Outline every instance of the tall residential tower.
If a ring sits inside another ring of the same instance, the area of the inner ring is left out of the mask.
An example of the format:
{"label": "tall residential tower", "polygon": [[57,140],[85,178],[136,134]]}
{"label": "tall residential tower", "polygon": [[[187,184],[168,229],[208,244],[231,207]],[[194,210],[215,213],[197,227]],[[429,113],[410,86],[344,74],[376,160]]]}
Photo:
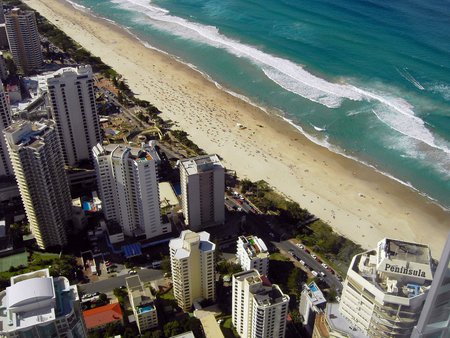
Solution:
{"label": "tall residential tower", "polygon": [[180,160],[180,177],[182,197],[182,208],[186,223],[193,231],[198,231],[206,227],[224,223],[225,217],[224,204],[225,182],[225,170],[217,155],[207,155],[188,159]]}
{"label": "tall residential tower", "polygon": [[64,246],[67,242],[67,222],[71,217],[71,196],[64,168],[64,164],[58,138],[52,121],[36,122],[21,121],[13,124],[4,130],[9,153],[22,200],[31,230],[35,237],[38,245],[42,249],[55,246]]}
{"label": "tall residential tower", "polygon": [[285,334],[288,312],[289,296],[283,293],[277,285],[273,285],[262,279],[256,269],[242,272],[233,275],[232,282],[232,322],[241,338],[255,338],[272,337],[283,338]]}
{"label": "tall residential tower", "polygon": [[171,232],[170,223],[162,225],[161,219],[157,167],[155,158],[157,155],[155,151],[147,145],[140,148],[130,147],[123,145],[112,144],[104,146],[98,144],[93,148],[94,162],[97,174],[97,181],[104,214],[107,220],[119,222],[125,235],[130,236],[137,236],[143,234],[148,238],[159,236]]}
{"label": "tall residential tower", "polygon": [[11,116],[10,107],[6,97],[6,95],[3,89],[3,85],[0,85],[0,176],[12,176],[13,174],[11,163],[7,150],[5,139],[3,134],[3,130],[8,127],[11,123]]}
{"label": "tall residential tower", "polygon": [[410,337],[414,326],[416,325],[422,309],[433,278],[430,248],[426,245],[385,238],[379,242],[376,249],[358,254],[352,259],[343,288],[339,310],[355,327],[370,337]]}
{"label": "tall residential tower", "polygon": [[95,98],[93,82],[93,74],[90,65],[73,68],[64,68],[59,70],[47,79],[48,93],[49,93],[52,117],[56,124],[57,133],[61,143],[65,164],[69,166],[76,166],[80,161],[87,160],[92,160],[92,147],[101,142],[101,136]]}
{"label": "tall residential tower", "polygon": [[216,295],[215,284],[215,244],[209,240],[210,235],[206,232],[195,233],[189,230],[181,231],[180,237],[176,239],[172,239],[169,244],[174,295],[178,305],[187,312],[195,301],[205,299],[215,300]]}
{"label": "tall residential tower", "polygon": [[38,31],[34,11],[23,11],[18,8],[15,8],[5,15],[7,37],[11,53],[15,64],[26,73],[39,69],[43,63],[43,57],[40,42],[40,37]]}

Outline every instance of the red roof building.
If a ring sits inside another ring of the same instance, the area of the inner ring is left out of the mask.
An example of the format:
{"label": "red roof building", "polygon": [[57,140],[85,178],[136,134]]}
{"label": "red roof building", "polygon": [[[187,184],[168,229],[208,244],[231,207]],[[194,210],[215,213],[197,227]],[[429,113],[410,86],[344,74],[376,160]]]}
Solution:
{"label": "red roof building", "polygon": [[104,328],[107,324],[119,322],[123,325],[123,315],[122,310],[119,303],[114,303],[103,306],[94,308],[94,309],[83,311],[83,316],[85,321],[86,327],[89,331]]}

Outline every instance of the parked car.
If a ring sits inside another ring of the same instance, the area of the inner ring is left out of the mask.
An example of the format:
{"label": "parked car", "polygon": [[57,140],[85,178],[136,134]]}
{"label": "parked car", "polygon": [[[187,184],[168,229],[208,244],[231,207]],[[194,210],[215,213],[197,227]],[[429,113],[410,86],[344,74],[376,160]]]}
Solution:
{"label": "parked car", "polygon": [[133,275],[137,274],[136,270],[129,270],[128,273],[129,275]]}
{"label": "parked car", "polygon": [[304,245],[303,245],[300,243],[295,244],[298,245],[296,246],[303,250],[305,249]]}
{"label": "parked car", "polygon": [[318,274],[316,271],[312,270],[311,272],[315,277],[319,275]]}
{"label": "parked car", "polygon": [[305,265],[305,262],[302,260],[298,261],[301,263],[299,264]]}
{"label": "parked car", "polygon": [[317,259],[317,256],[315,254],[311,254],[311,257],[315,259]]}
{"label": "parked car", "polygon": [[321,264],[325,269],[329,269],[328,268],[327,264],[323,263]]}

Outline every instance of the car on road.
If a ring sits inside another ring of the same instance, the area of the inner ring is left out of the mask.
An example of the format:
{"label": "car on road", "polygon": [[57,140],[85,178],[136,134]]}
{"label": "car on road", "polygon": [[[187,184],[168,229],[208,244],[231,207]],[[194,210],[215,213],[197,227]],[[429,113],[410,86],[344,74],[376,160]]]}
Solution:
{"label": "car on road", "polygon": [[325,277],[326,276],[324,272],[322,271],[320,271],[319,274],[323,277]]}
{"label": "car on road", "polygon": [[311,272],[316,278],[318,275],[318,273],[316,271],[312,270]]}
{"label": "car on road", "polygon": [[328,269],[328,265],[324,263],[321,264],[322,266],[323,267],[326,269]]}
{"label": "car on road", "polygon": [[302,260],[298,261],[301,262],[299,263],[305,266],[305,262]]}

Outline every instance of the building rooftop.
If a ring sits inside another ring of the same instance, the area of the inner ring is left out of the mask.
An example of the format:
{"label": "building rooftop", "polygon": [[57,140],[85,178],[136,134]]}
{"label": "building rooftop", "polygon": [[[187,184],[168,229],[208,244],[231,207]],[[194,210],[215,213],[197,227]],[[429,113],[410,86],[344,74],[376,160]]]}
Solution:
{"label": "building rooftop", "polygon": [[262,286],[257,292],[252,295],[259,306],[270,306],[285,302],[285,301],[289,301],[289,296],[282,293],[281,289],[277,285],[273,284],[272,286]]}
{"label": "building rooftop", "polygon": [[112,158],[121,159],[126,156],[128,156],[128,158],[137,162],[146,162],[156,160],[154,161],[159,162],[159,157],[157,154],[156,150],[148,145],[144,144],[140,148],[136,147],[132,147],[122,144],[109,144],[104,146],[102,145],[96,145],[94,152],[97,153],[97,156],[111,156]]}
{"label": "building rooftop", "polygon": [[264,258],[269,257],[269,253],[267,247],[262,239],[261,239],[256,236],[249,236],[247,237],[243,236],[239,236],[238,240],[242,243],[245,251],[250,258]]}
{"label": "building rooftop", "polygon": [[422,294],[430,287],[433,277],[431,255],[429,247],[425,245],[389,239],[380,240],[375,250],[368,251],[355,256],[352,262],[351,270],[362,276],[365,280],[374,285],[377,289],[385,294],[402,297],[411,298]]}
{"label": "building rooftop", "polygon": [[103,326],[109,323],[113,323],[118,321],[122,321],[123,317],[123,313],[119,303],[110,304],[92,309],[91,310],[83,311],[83,315],[87,329],[92,329]]}
{"label": "building rooftop", "polygon": [[208,252],[215,250],[215,244],[210,241],[209,242],[210,234],[204,231],[197,233],[190,230],[185,230],[181,232],[181,233],[179,238],[171,239],[169,243],[169,247],[175,251],[174,257],[177,259],[181,259],[189,257],[191,245],[198,245],[200,251]]}
{"label": "building rooftop", "polygon": [[43,120],[39,122],[31,122],[22,120],[12,124],[8,127],[4,129],[5,136],[8,142],[12,148],[29,147],[36,149],[44,145],[44,136],[50,131],[54,124],[51,120]]}
{"label": "building rooftop", "polygon": [[268,285],[268,283],[264,283],[263,278],[262,280],[258,271],[254,269],[246,271],[244,271],[233,275],[233,278],[241,282],[246,281],[250,285],[255,285],[259,284],[259,288],[253,289],[252,293],[255,300],[259,306],[269,306],[284,302],[285,300],[289,301],[289,296],[282,293],[282,292],[278,285],[274,284]]}
{"label": "building rooftop", "polygon": [[151,292],[149,288],[145,288],[138,275],[128,277],[125,279],[128,291],[130,301],[131,305],[135,308],[138,313],[142,313],[151,311],[156,310],[154,303],[154,297]]}
{"label": "building rooftop", "polygon": [[223,166],[219,159],[217,155],[206,155],[198,157],[180,160],[180,164],[184,169],[188,175],[192,175],[197,174],[200,172],[211,171],[217,168],[223,168]]}
{"label": "building rooftop", "polygon": [[310,299],[311,303],[316,306],[327,302],[323,294],[320,289],[316,284],[315,282],[311,282],[309,285],[304,288],[304,291],[306,291],[309,299]]}
{"label": "building rooftop", "polygon": [[331,329],[340,333],[345,336],[357,338],[363,338],[367,337],[365,334],[358,330],[356,326],[354,326],[348,321],[343,317],[339,311],[339,303],[328,303],[324,314]]}
{"label": "building rooftop", "polygon": [[29,327],[38,325],[45,322],[52,321],[71,312],[73,307],[73,301],[78,299],[78,294],[75,286],[70,286],[68,280],[64,277],[60,277],[54,278],[50,276],[48,268],[24,274],[11,277],[11,286],[0,293],[0,331],[9,332]]}

